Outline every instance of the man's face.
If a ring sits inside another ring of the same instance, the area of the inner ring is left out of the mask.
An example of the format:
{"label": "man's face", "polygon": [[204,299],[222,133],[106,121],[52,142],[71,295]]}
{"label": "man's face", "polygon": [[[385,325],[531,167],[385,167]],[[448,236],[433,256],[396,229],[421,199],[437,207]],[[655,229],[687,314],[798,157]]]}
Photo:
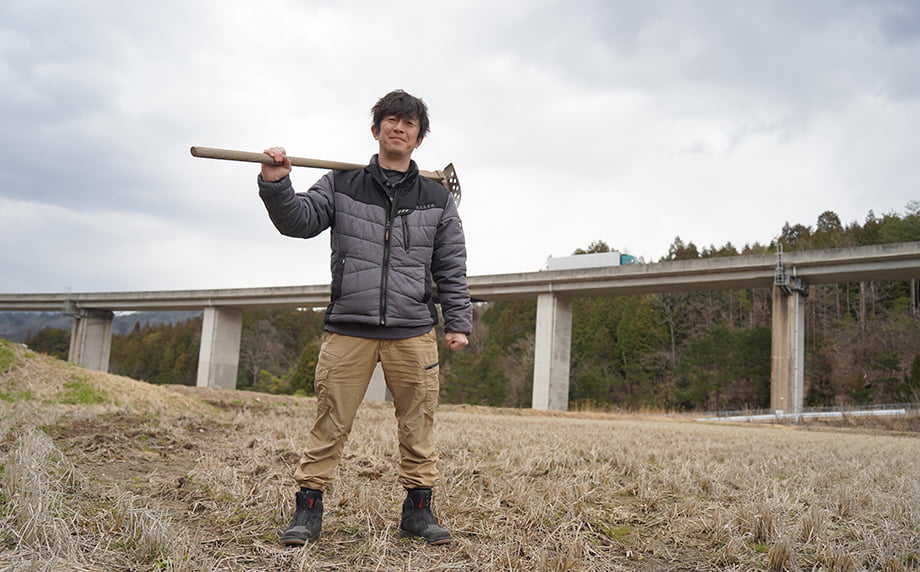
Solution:
{"label": "man's face", "polygon": [[381,120],[379,131],[376,126],[372,126],[372,132],[380,147],[380,151],[388,154],[409,155],[421,144],[422,140],[419,136],[419,123],[417,119],[401,117],[394,115],[388,115]]}

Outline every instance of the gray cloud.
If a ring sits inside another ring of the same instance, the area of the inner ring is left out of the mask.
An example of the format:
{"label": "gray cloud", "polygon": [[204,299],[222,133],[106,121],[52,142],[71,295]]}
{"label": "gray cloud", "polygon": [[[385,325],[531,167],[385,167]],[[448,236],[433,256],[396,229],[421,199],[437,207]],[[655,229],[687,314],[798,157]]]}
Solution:
{"label": "gray cloud", "polygon": [[[920,7],[909,1],[642,2],[577,1],[429,3],[401,2],[385,15],[369,0],[331,6],[324,2],[123,3],[80,1],[4,3],[0,12],[0,241],[18,246],[0,253],[0,291],[147,289],[319,283],[328,281],[327,240],[295,241],[276,235],[255,193],[256,166],[190,158],[190,144],[256,150],[282,143],[295,155],[363,162],[374,150],[368,110],[377,97],[397,86],[423,96],[431,107],[433,132],[415,155],[422,168],[437,169],[453,161],[464,185],[462,212],[470,246],[471,274],[537,270],[549,255],[564,255],[597,239],[655,261],[677,235],[696,244],[769,242],[787,221],[812,224],[823,210],[835,210],[844,222],[904,208],[920,182],[919,145],[910,128],[919,121]],[[298,169],[294,182],[303,189],[321,173]]]}

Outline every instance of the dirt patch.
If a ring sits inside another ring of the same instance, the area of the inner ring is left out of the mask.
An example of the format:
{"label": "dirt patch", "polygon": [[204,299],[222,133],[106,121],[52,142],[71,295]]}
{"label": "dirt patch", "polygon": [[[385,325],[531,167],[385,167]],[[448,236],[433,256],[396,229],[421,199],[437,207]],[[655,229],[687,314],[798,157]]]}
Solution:
{"label": "dirt patch", "polygon": [[224,409],[238,409],[282,406],[301,407],[310,403],[315,400],[311,398],[283,395],[274,395],[248,391],[177,385],[165,385],[160,387],[169,391],[194,398]]}
{"label": "dirt patch", "polygon": [[176,479],[193,467],[203,449],[202,444],[222,435],[226,430],[216,421],[178,417],[165,423],[160,419],[127,413],[111,413],[88,419],[64,419],[45,430],[60,448],[97,480],[116,485],[144,480],[155,474],[161,479]]}

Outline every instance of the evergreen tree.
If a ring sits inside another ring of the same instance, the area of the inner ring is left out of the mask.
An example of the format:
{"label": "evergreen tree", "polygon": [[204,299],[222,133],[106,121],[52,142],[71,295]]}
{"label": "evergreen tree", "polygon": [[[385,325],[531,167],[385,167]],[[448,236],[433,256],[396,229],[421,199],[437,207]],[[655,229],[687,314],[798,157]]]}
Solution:
{"label": "evergreen tree", "polygon": [[441,389],[441,397],[447,402],[499,406],[504,404],[506,391],[508,386],[508,377],[500,366],[501,348],[495,343],[488,345],[483,351],[476,353],[460,353],[453,361],[449,370],[445,375],[447,382]]}
{"label": "evergreen tree", "polygon": [[920,403],[920,352],[914,358],[909,369],[904,375],[903,382],[898,389],[897,396],[898,401],[903,402]]}
{"label": "evergreen tree", "polygon": [[70,332],[58,328],[44,327],[35,334],[26,338],[24,342],[30,349],[42,353],[64,360],[68,359],[70,336]]}
{"label": "evergreen tree", "polygon": [[302,395],[311,396],[315,394],[315,372],[318,361],[320,346],[316,340],[305,345],[296,363],[291,375],[290,386],[293,393],[297,395]]}
{"label": "evergreen tree", "polygon": [[835,393],[832,381],[832,377],[834,370],[831,353],[824,349],[809,355],[805,360],[809,365],[808,369],[810,378],[807,382],[807,387],[805,404],[810,407],[827,407],[833,405]]}

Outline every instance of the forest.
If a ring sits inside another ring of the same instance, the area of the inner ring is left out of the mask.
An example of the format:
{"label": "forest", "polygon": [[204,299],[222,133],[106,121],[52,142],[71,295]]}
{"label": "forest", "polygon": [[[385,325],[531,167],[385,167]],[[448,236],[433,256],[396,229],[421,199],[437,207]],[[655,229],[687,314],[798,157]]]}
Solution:
{"label": "forest", "polygon": [[[771,290],[765,289],[575,298],[573,312],[569,409],[652,411],[713,411],[766,409],[770,400],[771,328]],[[811,286],[806,299],[805,406],[818,407],[920,402],[920,276],[911,280],[867,282]],[[441,351],[441,402],[460,403],[529,408],[531,399],[536,301],[476,303],[470,347],[458,352]],[[279,394],[311,395],[323,324],[321,309],[244,311],[237,388]],[[833,211],[824,211],[813,226],[786,223],[771,243],[699,247],[676,236],[666,255],[656,262],[777,252],[780,245],[785,252],[920,241],[920,201],[911,201],[903,214],[893,212],[879,217],[870,211],[863,222],[844,224]],[[112,372],[153,383],[195,385],[202,318],[198,316],[171,324],[134,322],[133,330],[113,337],[110,368]],[[69,331],[48,326],[25,340],[31,348],[66,358]],[[617,250],[602,239],[572,252],[578,254]]]}

